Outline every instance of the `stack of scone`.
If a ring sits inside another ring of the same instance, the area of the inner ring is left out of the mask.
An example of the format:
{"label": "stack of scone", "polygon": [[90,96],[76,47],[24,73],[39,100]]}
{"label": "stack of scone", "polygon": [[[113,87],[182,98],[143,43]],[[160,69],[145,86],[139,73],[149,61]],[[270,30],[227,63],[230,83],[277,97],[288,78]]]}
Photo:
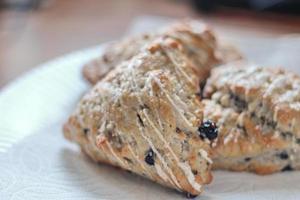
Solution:
{"label": "stack of scone", "polygon": [[190,197],[198,196],[203,190],[203,185],[212,182],[211,169],[225,169],[239,171],[251,171],[261,174],[266,174],[300,168],[300,156],[298,152],[300,145],[300,77],[288,72],[255,66],[251,66],[241,61],[242,57],[236,49],[217,40],[214,33],[202,22],[189,20],[173,24],[154,33],[143,34],[130,38],[126,38],[108,46],[98,58],[84,66],[83,74],[94,86],[82,99],[64,127],[64,134],[66,138],[79,144],[82,150],[95,161],[110,164],[138,174],[161,184],[185,193]]}

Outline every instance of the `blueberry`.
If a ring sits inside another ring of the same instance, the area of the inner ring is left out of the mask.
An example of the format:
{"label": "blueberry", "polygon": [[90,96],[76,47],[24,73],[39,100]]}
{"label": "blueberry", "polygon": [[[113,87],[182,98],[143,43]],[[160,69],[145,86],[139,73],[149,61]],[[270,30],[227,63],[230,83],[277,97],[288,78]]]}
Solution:
{"label": "blueberry", "polygon": [[213,140],[217,138],[218,134],[218,129],[216,125],[212,121],[208,120],[204,122],[203,121],[200,127],[199,126],[198,130],[200,134],[200,138],[204,139],[206,138],[210,140]]}
{"label": "blueberry", "polygon": [[289,132],[282,132],[281,134],[284,139],[288,139],[293,137],[293,133]]}
{"label": "blueberry", "polygon": [[197,197],[199,195],[194,195],[190,193],[186,193],[186,197],[189,199],[192,199]]}
{"label": "blueberry", "polygon": [[281,169],[282,172],[289,171],[293,171],[293,169],[290,165],[286,165],[283,169]]}
{"label": "blueberry", "polygon": [[279,154],[278,153],[278,157],[280,157],[280,159],[285,160],[287,160],[289,157],[288,153],[284,151],[282,152]]}
{"label": "blueberry", "polygon": [[251,157],[246,157],[244,160],[247,162],[249,162],[251,159]]}
{"label": "blueberry", "polygon": [[84,128],[83,131],[86,136],[88,134],[90,130],[88,128]]}
{"label": "blueberry", "polygon": [[145,161],[148,165],[154,165],[155,163],[155,154],[151,148],[146,152]]}
{"label": "blueberry", "polygon": [[246,101],[242,99],[238,96],[232,93],[230,93],[230,98],[233,99],[233,102],[236,107],[238,111],[239,112],[243,111],[243,109],[247,108],[247,103]]}

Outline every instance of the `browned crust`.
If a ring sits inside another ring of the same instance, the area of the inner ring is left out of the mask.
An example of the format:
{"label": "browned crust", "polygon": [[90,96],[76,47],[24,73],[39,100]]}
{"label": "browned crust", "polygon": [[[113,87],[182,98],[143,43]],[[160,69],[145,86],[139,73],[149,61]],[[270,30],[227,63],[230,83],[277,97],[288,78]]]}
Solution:
{"label": "browned crust", "polygon": [[[200,74],[202,69],[190,63],[187,57],[188,52],[184,49],[181,41],[168,36],[157,39],[129,61],[121,63],[117,68],[110,72],[82,99],[77,108],[64,127],[64,133],[66,138],[79,144],[85,153],[89,155],[93,160],[110,164],[146,177],[163,185],[196,195],[203,190],[197,186],[209,183],[212,179],[210,171],[211,163],[207,161],[211,154],[209,142],[201,139],[198,135],[197,130],[202,120],[201,104],[196,94],[199,90],[199,78],[196,74]],[[160,166],[168,178],[164,177],[159,170],[145,163],[145,153],[152,147],[158,157],[155,161],[155,165]],[[199,154],[200,148],[207,153],[207,157]],[[182,134],[176,134],[177,127],[181,130]],[[189,148],[182,148],[186,144]],[[164,159],[159,158],[160,154]]]}
{"label": "browned crust", "polygon": [[[299,92],[300,78],[298,75],[279,69],[246,65],[242,66],[239,64],[230,64],[212,70],[212,74],[207,84],[205,93],[207,97],[211,96],[213,92],[219,91],[230,92],[246,99],[253,101],[257,100],[263,103],[273,115],[273,117],[283,131],[288,131],[293,133],[298,137],[300,137],[300,124],[295,122],[300,122],[300,97]],[[263,79],[259,79],[258,77],[264,77]]]}
{"label": "browned crust", "polygon": [[[219,137],[216,145],[214,149],[214,169],[224,169],[236,171],[251,171],[260,174],[269,174],[280,171],[291,162],[294,169],[298,169],[300,164],[293,160],[288,160],[292,157],[280,159],[278,156],[274,155],[277,151],[282,152],[292,149],[298,153],[300,145],[296,143],[296,139],[299,138],[299,130],[298,123],[294,123],[291,127],[291,122],[299,121],[300,109],[295,106],[300,104],[300,79],[297,75],[278,69],[264,68],[250,65],[243,63],[232,63],[212,70],[211,76],[207,82],[204,93],[211,100],[204,100],[204,116],[211,119],[217,123],[219,127]],[[263,104],[266,110],[262,114],[265,121],[271,114],[274,126],[269,124],[270,129],[264,129],[262,123],[262,119],[254,119],[251,113],[257,114],[257,107]],[[246,101],[248,105],[240,110],[228,102],[237,97],[237,99]],[[292,135],[287,139],[280,135],[286,131]],[[252,112],[249,108],[254,101],[255,108]],[[254,158],[250,161],[243,162],[243,158]],[[262,158],[267,152],[271,153]],[[297,157],[297,153],[292,156]]]}
{"label": "browned crust", "polygon": [[[170,26],[164,28],[155,33],[146,33],[125,38],[112,44],[105,48],[104,52],[95,59],[86,64],[83,68],[83,75],[90,83],[94,85],[101,79],[111,70],[120,63],[130,59],[140,51],[144,45],[158,37],[168,36],[180,41],[186,49],[191,47],[196,49],[199,47],[204,48],[209,57],[210,57],[211,63],[206,63],[207,67],[202,70],[202,75],[205,80],[208,76],[212,65],[216,65],[234,60],[238,60],[242,59],[241,53],[233,46],[231,44],[223,42],[219,43],[216,40],[214,32],[205,24],[198,21],[189,20],[185,20],[170,25]],[[195,51],[193,55],[188,55],[191,61],[197,65],[199,55]]]}

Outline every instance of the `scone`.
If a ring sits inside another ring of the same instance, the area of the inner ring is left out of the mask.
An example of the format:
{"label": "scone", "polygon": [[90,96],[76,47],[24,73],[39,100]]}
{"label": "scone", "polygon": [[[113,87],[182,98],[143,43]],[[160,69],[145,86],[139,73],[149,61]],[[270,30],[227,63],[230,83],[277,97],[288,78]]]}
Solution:
{"label": "scone", "polygon": [[148,43],[154,40],[158,37],[165,36],[171,37],[176,40],[181,42],[183,47],[187,51],[190,61],[197,65],[204,66],[201,79],[206,79],[211,68],[221,63],[225,63],[234,60],[238,60],[242,58],[241,53],[236,48],[229,44],[224,42],[217,42],[213,31],[205,24],[199,21],[191,20],[186,20],[172,24],[156,32],[137,35],[132,37],[128,37],[107,46],[102,54],[97,58],[86,64],[83,69],[83,75],[90,83],[94,84],[106,75],[111,70],[121,62],[128,60],[134,56]]}
{"label": "scone", "polygon": [[300,169],[300,77],[294,74],[279,70],[254,66],[227,64],[229,65],[213,69],[204,91],[204,96],[209,99],[202,101],[205,105],[204,118],[215,120],[219,129],[219,137],[216,145],[214,151],[213,159],[214,163],[213,167],[217,169],[226,169],[240,171],[252,171],[261,174],[268,174],[273,172]]}
{"label": "scone", "polygon": [[168,36],[163,36],[150,43],[137,55],[128,61],[122,63],[96,84],[92,90],[85,95],[68,121],[64,126],[64,134],[66,138],[79,144],[84,152],[97,162],[107,163],[138,174],[161,184],[186,193],[191,196],[200,194],[203,189],[203,185],[211,182],[212,178],[210,170],[212,162],[210,157],[211,153],[211,147],[217,136],[217,130],[213,123],[208,124],[202,121],[202,107],[198,94],[201,68],[192,64],[188,58],[188,53],[181,41]]}

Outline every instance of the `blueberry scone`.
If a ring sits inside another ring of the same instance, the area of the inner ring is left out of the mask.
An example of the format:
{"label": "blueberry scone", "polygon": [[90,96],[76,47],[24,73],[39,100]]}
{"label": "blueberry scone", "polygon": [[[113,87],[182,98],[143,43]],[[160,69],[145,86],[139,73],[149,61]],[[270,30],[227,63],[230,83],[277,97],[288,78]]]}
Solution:
{"label": "blueberry scone", "polygon": [[213,167],[217,169],[226,169],[240,171],[252,171],[261,174],[268,174],[273,172],[300,169],[300,77],[294,74],[280,70],[273,69],[254,66],[241,66],[230,64],[229,65],[213,69],[205,87],[204,94],[208,99],[203,101],[204,105],[204,118],[215,120],[219,130],[219,137],[216,145],[214,151],[213,159],[214,163]]}
{"label": "blueberry scone", "polygon": [[83,69],[83,75],[90,83],[95,84],[117,65],[122,62],[128,60],[134,56],[148,43],[154,40],[158,37],[165,36],[172,37],[173,39],[181,42],[183,48],[185,48],[190,61],[196,65],[200,65],[203,69],[201,75],[203,80],[207,77],[211,68],[216,65],[230,61],[241,59],[241,55],[239,51],[229,44],[223,42],[221,43],[216,41],[215,35],[205,23],[193,20],[187,20],[175,23],[160,30],[155,33],[147,33],[125,38],[112,44],[107,46],[103,53],[97,58],[86,64]]}
{"label": "blueberry scone", "polygon": [[64,134],[66,138],[79,144],[84,152],[97,162],[107,163],[138,174],[161,184],[189,194],[190,197],[201,193],[204,184],[208,184],[212,180],[211,171],[211,147],[217,137],[217,129],[203,121],[202,105],[198,96],[201,67],[194,65],[188,58],[189,53],[182,42],[169,36],[163,36],[150,43],[133,58],[120,64],[97,83],[91,91],[83,97],[75,111],[64,126]]}

